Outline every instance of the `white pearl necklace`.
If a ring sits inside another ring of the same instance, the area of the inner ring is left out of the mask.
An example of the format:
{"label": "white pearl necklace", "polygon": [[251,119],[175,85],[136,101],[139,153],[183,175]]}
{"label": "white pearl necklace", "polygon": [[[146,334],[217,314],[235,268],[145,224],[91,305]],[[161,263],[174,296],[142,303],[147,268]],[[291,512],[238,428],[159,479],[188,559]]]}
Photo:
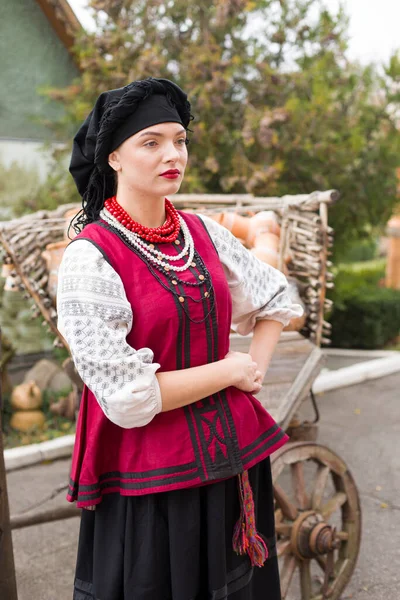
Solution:
{"label": "white pearl necklace", "polygon": [[[182,272],[188,269],[193,261],[194,255],[194,242],[189,230],[184,220],[179,216],[180,223],[184,237],[185,243],[184,249],[179,255],[173,256],[167,255],[158,250],[156,250],[143,242],[139,236],[125,227],[112,215],[105,208],[100,213],[100,217],[122,233],[137,250],[138,250],[152,262],[162,267],[167,271]],[[184,256],[188,251],[188,259],[186,263],[179,267],[168,262],[165,260],[178,260]]]}
{"label": "white pearl necklace", "polygon": [[[184,220],[180,217],[179,217],[183,235],[184,239],[184,248],[180,253],[176,255],[172,255],[166,254],[159,250],[154,249],[151,244],[142,239],[137,233],[127,230],[135,239],[138,244],[142,247],[144,251],[149,251],[154,254],[156,258],[160,258],[165,260],[169,260],[176,261],[181,259],[185,256],[188,251],[190,247],[190,243],[193,242],[190,232]],[[102,212],[108,216],[109,221],[115,225],[120,223],[108,210],[104,208]]]}

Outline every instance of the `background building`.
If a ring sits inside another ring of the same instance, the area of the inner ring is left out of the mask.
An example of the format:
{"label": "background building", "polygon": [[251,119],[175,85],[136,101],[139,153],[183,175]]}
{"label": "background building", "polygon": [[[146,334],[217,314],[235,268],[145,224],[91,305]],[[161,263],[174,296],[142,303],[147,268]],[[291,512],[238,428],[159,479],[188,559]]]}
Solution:
{"label": "background building", "polygon": [[71,51],[75,36],[81,29],[80,23],[66,0],[0,0],[0,19],[1,25],[0,48],[1,62],[0,75],[0,163],[7,169],[14,161],[29,169],[34,168],[42,180],[47,176],[48,163],[43,148],[43,142],[52,141],[51,131],[42,123],[43,119],[55,117],[60,110],[59,106],[40,94],[40,90],[47,87],[62,87],[68,85],[80,74],[74,62]]}

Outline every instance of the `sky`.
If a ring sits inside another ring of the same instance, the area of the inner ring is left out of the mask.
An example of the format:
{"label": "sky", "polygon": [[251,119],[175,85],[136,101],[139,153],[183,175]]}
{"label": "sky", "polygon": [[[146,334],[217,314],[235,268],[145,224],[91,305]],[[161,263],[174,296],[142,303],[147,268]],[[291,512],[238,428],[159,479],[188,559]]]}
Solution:
{"label": "sky", "polygon": [[[388,60],[393,51],[400,49],[400,0],[344,0],[343,4],[350,19],[350,25],[349,29],[350,39],[348,56],[363,63],[376,62],[384,62]],[[326,5],[330,8],[337,9],[339,0],[325,0]]]}
{"label": "sky", "polygon": [[[353,60],[358,60],[364,64],[371,62],[387,62],[392,52],[400,48],[400,0],[343,0],[347,13],[350,18],[350,24],[349,33],[350,37],[348,57]],[[89,30],[93,27],[88,11],[83,7],[87,4],[86,0],[68,0],[71,6],[84,27]],[[339,0],[324,0],[327,7],[336,10],[339,4]]]}

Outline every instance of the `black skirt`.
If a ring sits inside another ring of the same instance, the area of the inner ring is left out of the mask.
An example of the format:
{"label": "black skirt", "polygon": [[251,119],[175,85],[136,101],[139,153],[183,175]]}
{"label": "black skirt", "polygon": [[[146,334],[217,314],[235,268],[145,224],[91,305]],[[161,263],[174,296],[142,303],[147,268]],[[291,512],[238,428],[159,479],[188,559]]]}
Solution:
{"label": "black skirt", "polygon": [[240,510],[237,482],[237,477],[213,484],[170,492],[138,496],[105,495],[95,511],[82,510],[81,525],[73,600],[225,600],[281,600],[275,544],[273,500],[269,457],[249,470],[256,510],[257,529],[267,543],[270,555],[264,566],[252,568],[248,556],[237,556],[232,547],[232,535]]}

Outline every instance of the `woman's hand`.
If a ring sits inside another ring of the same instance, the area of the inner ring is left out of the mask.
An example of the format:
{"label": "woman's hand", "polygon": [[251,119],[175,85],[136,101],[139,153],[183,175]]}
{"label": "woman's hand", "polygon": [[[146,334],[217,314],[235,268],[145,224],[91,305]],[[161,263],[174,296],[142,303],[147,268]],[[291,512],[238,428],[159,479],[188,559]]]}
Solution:
{"label": "woman's hand", "polygon": [[264,378],[264,376],[261,371],[258,370],[257,373],[260,375],[256,378],[255,383],[255,389],[250,392],[254,395],[261,391]]}
{"label": "woman's hand", "polygon": [[231,367],[233,379],[233,385],[244,392],[249,392],[255,394],[259,392],[262,387],[262,374],[256,363],[249,354],[231,351],[224,358],[231,363]]}

